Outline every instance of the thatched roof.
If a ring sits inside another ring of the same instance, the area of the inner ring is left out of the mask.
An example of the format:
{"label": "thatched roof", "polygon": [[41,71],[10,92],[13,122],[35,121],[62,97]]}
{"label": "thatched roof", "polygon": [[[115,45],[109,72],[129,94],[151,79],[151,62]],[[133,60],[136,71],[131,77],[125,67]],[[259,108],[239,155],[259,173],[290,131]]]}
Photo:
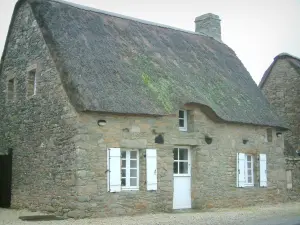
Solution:
{"label": "thatched roof", "polygon": [[290,64],[292,66],[297,70],[300,76],[300,58],[299,58],[288,53],[281,53],[275,57],[272,63],[265,72],[258,86],[262,89],[272,70],[278,59],[286,59]]}
{"label": "thatched roof", "polygon": [[80,111],[93,111],[121,113],[163,115],[176,112],[184,103],[197,103],[207,106],[223,120],[227,121],[261,125],[285,127],[271,110],[267,101],[233,50],[226,45],[204,35],[139,20],[55,0],[27,0],[40,27],[60,74],[66,90],[73,105]]}

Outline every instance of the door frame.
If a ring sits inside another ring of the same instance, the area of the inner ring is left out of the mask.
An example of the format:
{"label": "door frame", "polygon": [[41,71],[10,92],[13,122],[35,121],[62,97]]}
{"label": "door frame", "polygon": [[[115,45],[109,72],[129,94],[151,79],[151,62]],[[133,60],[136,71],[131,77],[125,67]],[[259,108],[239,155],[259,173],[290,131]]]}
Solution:
{"label": "door frame", "polygon": [[[191,156],[192,156],[191,152],[191,148],[188,146],[173,146],[172,153],[174,149],[178,149],[182,148],[183,149],[187,149],[188,151],[188,174],[174,174],[174,165],[173,168],[173,208],[174,210],[174,206],[175,190],[175,184],[174,179],[177,177],[190,177],[190,204],[192,207],[192,201],[191,197],[192,191],[192,161]],[[173,162],[171,163],[174,163],[174,154],[173,157]],[[179,159],[179,154],[178,156],[178,161]],[[179,171],[179,166],[178,169]]]}

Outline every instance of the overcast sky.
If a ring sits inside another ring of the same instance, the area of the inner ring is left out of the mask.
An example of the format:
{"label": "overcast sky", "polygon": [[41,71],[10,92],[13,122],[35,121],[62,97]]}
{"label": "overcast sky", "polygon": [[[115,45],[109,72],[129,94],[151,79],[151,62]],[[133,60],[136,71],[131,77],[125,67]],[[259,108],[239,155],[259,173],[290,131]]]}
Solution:
{"label": "overcast sky", "polygon": [[[222,40],[234,50],[252,76],[256,83],[259,82],[264,72],[271,63],[276,55],[282,52],[286,52],[300,57],[300,0],[180,0],[86,0],[68,0],[72,2],[121,14],[188,30],[194,31],[194,19],[198,16],[210,12],[219,15],[221,19],[222,33]],[[17,0],[0,0],[0,52],[2,55],[7,32],[14,6]]]}

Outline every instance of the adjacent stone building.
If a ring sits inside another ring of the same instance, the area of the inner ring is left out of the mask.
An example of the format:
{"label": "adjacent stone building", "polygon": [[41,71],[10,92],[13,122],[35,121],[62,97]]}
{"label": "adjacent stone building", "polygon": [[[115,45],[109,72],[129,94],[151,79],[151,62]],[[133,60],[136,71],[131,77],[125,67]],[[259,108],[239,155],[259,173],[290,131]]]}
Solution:
{"label": "adjacent stone building", "polygon": [[285,155],[287,158],[287,169],[292,169],[292,178],[291,182],[293,185],[293,189],[298,189],[300,192],[300,161],[298,157],[300,156],[300,58],[286,53],[281,53],[275,57],[273,62],[265,72],[259,86],[270,103],[273,109],[285,122],[288,126],[289,130],[285,134]]}
{"label": "adjacent stone building", "polygon": [[221,42],[220,19],[212,13],[196,18],[196,33],[55,0],[19,0],[15,7],[0,66],[0,120],[1,154],[6,154],[7,149],[13,149],[12,207],[46,211],[71,217],[130,215],[139,213],[169,211],[186,208],[234,207],[266,203],[273,203],[286,200],[286,180],[283,136],[279,135],[286,127],[270,108],[267,101],[233,50]]}
{"label": "adjacent stone building", "polygon": [[300,59],[287,53],[283,53],[276,56],[273,62],[269,67],[264,74],[259,86],[270,103],[272,107],[283,120],[285,121],[289,128],[285,135],[285,154],[288,156],[294,156],[299,155],[295,152],[300,149],[300,82]]}

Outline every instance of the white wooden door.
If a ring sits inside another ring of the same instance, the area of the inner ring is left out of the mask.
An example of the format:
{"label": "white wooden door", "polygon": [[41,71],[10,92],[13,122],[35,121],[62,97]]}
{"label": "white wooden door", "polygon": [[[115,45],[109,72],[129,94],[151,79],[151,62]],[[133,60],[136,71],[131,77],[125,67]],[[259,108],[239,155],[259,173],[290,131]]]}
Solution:
{"label": "white wooden door", "polygon": [[180,148],[174,148],[173,151],[173,157],[174,161],[173,166],[174,179],[173,204],[173,209],[182,209],[191,208],[191,156],[190,151],[188,148],[182,147],[178,147]]}

